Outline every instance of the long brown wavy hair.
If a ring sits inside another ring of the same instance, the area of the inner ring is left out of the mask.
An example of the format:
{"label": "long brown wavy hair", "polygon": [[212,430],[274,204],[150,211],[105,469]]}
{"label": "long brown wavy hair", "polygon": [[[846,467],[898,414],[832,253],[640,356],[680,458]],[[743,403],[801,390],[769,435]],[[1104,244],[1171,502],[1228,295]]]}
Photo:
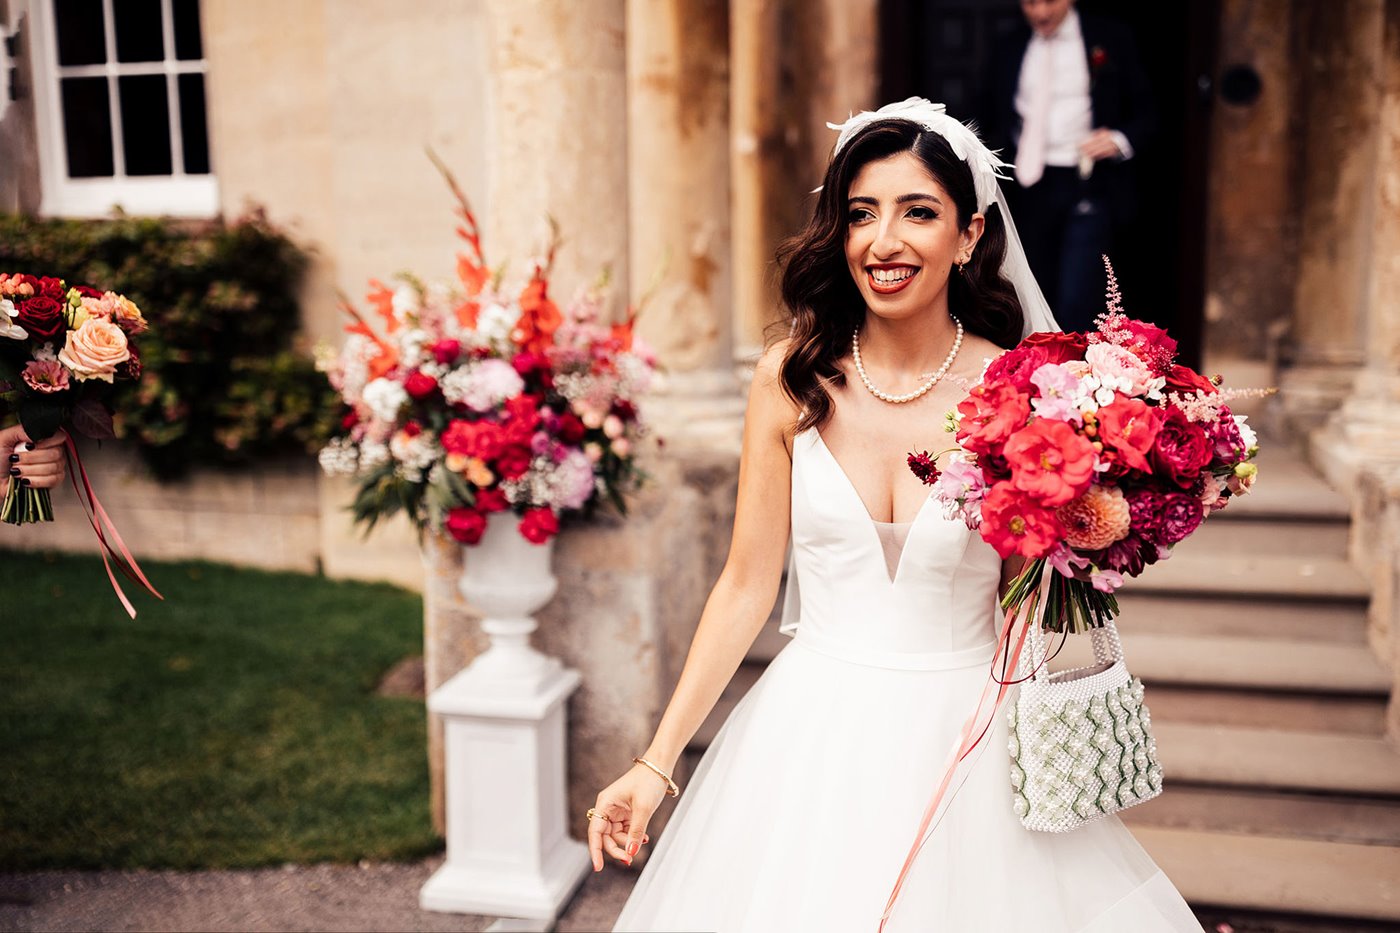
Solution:
{"label": "long brown wavy hair", "polygon": [[[817,204],[805,229],[779,246],[778,258],[783,267],[781,293],[792,316],[791,339],[780,368],[783,389],[802,410],[796,430],[823,426],[830,416],[833,404],[826,385],[844,385],[844,376],[837,363],[850,350],[850,336],[866,315],[865,303],[848,269],[845,250],[848,223],[847,200],[851,183],[866,164],[906,151],[915,155],[954,202],[960,230],[967,228],[977,207],[972,172],[942,136],[906,119],[877,121],[859,133],[831,159]],[[999,273],[1006,249],[1005,224],[995,204],[985,214],[984,232],[962,275],[952,274],[949,280],[949,307],[968,330],[1006,349],[1021,340],[1023,313],[1013,286]]]}

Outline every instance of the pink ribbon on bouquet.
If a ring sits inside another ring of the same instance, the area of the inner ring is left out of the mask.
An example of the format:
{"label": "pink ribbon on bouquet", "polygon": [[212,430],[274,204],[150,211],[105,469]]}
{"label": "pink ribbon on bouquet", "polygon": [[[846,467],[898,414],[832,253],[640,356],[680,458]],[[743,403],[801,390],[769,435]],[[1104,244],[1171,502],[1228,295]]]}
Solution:
{"label": "pink ribbon on bouquet", "polygon": [[[101,554],[109,580],[120,601],[132,619],[136,617],[136,611],[118,582],[112,568],[113,563],[132,583],[138,583],[150,593],[160,599],[164,598],[149,582],[125,544],[114,524],[98,499],[80,458],[75,442],[70,434],[65,440],[65,451],[70,479],[101,546]],[[104,524],[117,548],[112,547],[103,531]],[[82,488],[77,484],[81,476]]]}
{"label": "pink ribbon on bouquet", "polygon": [[[1033,597],[1016,606],[1005,618],[992,661],[992,669],[975,708],[963,725],[948,765],[925,810],[913,843],[907,855],[881,917],[878,930],[882,933],[915,861],[928,838],[929,829],[945,800],[950,805],[958,790],[948,793],[957,770],[986,736],[1011,687],[1020,681],[998,677],[996,671],[998,660],[1005,656],[1003,671],[1016,672],[1030,626],[1040,623],[1036,616],[1047,590],[1053,569],[1046,566],[1040,586]],[[994,685],[997,685],[996,695],[984,726],[977,732],[977,726]],[[1026,621],[1016,632],[1022,609],[1028,603],[1029,613]]]}

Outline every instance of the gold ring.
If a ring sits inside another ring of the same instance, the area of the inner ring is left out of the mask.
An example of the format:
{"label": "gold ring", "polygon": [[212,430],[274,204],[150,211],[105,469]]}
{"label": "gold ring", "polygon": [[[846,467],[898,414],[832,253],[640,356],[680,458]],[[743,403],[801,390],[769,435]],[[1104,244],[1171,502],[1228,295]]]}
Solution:
{"label": "gold ring", "polygon": [[595,818],[601,818],[607,820],[609,819],[602,814],[597,812],[595,808],[589,808],[586,814],[587,819],[591,821]]}

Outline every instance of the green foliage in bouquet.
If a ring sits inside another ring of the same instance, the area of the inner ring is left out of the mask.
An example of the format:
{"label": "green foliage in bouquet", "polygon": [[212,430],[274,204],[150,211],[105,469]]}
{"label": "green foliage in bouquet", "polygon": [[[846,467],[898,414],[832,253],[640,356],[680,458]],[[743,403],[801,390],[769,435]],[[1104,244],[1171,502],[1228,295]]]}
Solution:
{"label": "green foliage in bouquet", "polygon": [[310,256],[258,212],[231,222],[193,223],[163,219],[122,217],[97,221],[52,220],[0,214],[0,267],[19,272],[35,269],[127,295],[142,308],[151,325],[141,344],[143,373],[137,389],[116,401],[114,433],[134,443],[147,466],[160,478],[176,478],[194,466],[238,466],[274,455],[317,451],[333,429],[339,401],[316,370],[309,350],[297,344],[300,327],[297,298]]}

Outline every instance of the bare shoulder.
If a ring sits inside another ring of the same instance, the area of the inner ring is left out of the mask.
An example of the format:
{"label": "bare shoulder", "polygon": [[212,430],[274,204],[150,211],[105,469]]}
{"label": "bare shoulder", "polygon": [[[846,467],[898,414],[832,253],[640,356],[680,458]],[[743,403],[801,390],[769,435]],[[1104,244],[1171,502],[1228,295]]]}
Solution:
{"label": "bare shoulder", "polygon": [[764,433],[785,436],[797,420],[799,413],[798,407],[784,389],[781,374],[781,368],[790,344],[790,338],[784,338],[767,347],[756,364],[748,404],[748,416],[762,428]]}

